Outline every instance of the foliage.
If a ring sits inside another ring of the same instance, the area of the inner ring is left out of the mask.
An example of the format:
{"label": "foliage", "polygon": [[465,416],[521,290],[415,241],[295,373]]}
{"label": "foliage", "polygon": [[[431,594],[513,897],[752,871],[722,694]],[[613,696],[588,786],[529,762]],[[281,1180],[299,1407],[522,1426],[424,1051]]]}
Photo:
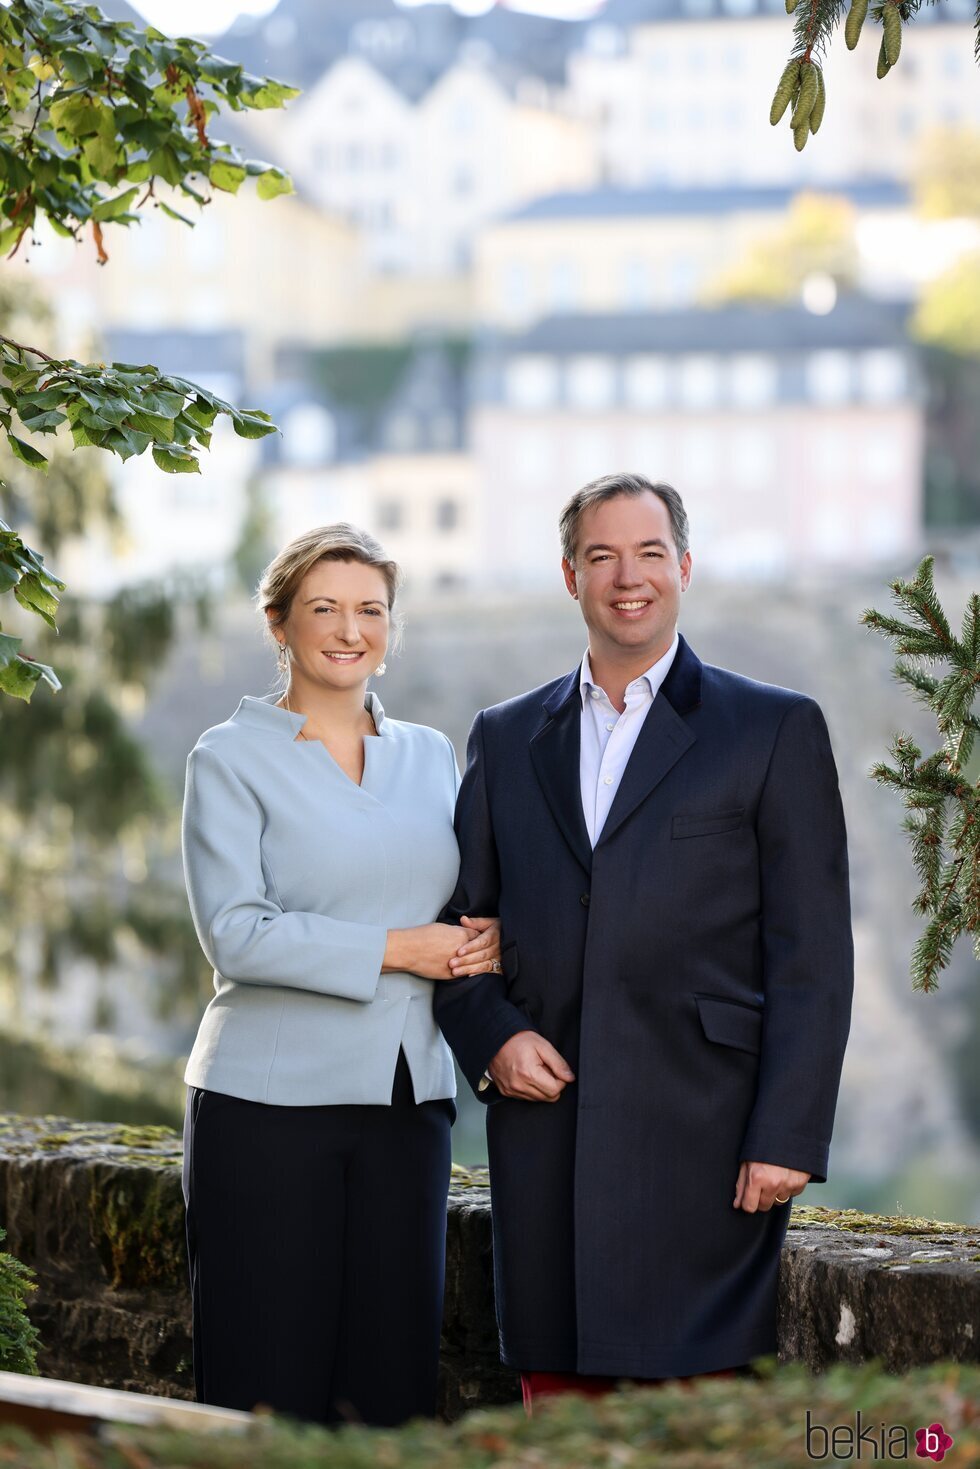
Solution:
{"label": "foliage", "polygon": [[[238,65],[211,54],[203,44],[185,36],[172,41],[153,27],[141,32],[128,21],[110,21],[97,7],[72,0],[16,0],[0,13],[4,105],[0,118],[0,251],[15,248],[39,217],[45,216],[58,232],[76,237],[88,225],[101,259],[106,259],[102,226],[138,222],[136,198],[144,184],[150,197],[159,178],[199,204],[208,202],[210,188],[235,193],[248,175],[256,178],[259,197],[270,198],[292,189],[288,177],[272,165],[244,159],[235,147],[209,137],[210,120],[223,104],[234,110],[279,108],[299,91],[274,80],[249,75]],[[168,206],[162,206],[170,216],[184,218]]]}
{"label": "foliage", "polygon": [[520,1406],[471,1412],[452,1426],[419,1420],[397,1431],[346,1427],[334,1433],[258,1416],[244,1434],[116,1427],[108,1441],[65,1439],[40,1445],[14,1429],[0,1435],[0,1464],[25,1469],[255,1469],[440,1469],[542,1469],[741,1469],[790,1469],[813,1462],[807,1453],[806,1421],[854,1434],[855,1411],[878,1438],[883,1427],[908,1434],[910,1459],[915,1461],[915,1429],[940,1421],[954,1441],[955,1463],[973,1464],[980,1449],[980,1367],[942,1363],[901,1376],[886,1374],[875,1363],[855,1368],[837,1365],[816,1378],[799,1365],[778,1368],[762,1361],[759,1380],[697,1380],[652,1388],[626,1388],[596,1400],[567,1395],[544,1404],[529,1421]]}
{"label": "foliage", "polygon": [[62,1047],[39,1039],[0,1033],[0,1113],[16,1113],[35,1118],[50,1117],[134,1124],[181,1126],[185,1091],[181,1078],[182,1064],[156,1061],[136,1063],[106,1038],[87,1037],[79,1047]]}
{"label": "foliage", "polygon": [[[870,773],[875,780],[898,791],[909,813],[902,825],[910,837],[913,861],[922,885],[912,908],[929,920],[912,953],[912,988],[928,992],[938,987],[938,975],[948,964],[954,942],[961,933],[973,934],[975,956],[980,956],[980,788],[963,775],[980,723],[972,709],[980,676],[980,594],[971,594],[964,616],[960,638],[955,637],[934,589],[932,556],[925,557],[913,581],[896,580],[890,583],[894,599],[909,619],[905,621],[867,608],[860,621],[889,638],[899,656],[892,672],[935,714],[943,740],[942,748],[925,758],[909,734],[898,733],[889,749],[895,764],[876,763]],[[948,663],[951,670],[939,679],[924,670],[924,663]]]}
{"label": "foliage", "polygon": [[[157,30],[109,20],[97,7],[72,0],[15,0],[0,11],[0,249],[13,253],[42,218],[58,233],[77,239],[89,229],[101,264],[109,259],[104,237],[109,227],[136,224],[147,201],[190,226],[194,222],[154,195],[158,179],[204,208],[217,190],[235,193],[250,175],[263,199],[292,191],[288,176],[271,164],[245,159],[234,146],[211,137],[211,120],[223,105],[234,111],[282,107],[298,90],[268,78],[252,76],[187,36],[172,41]],[[126,458],[149,451],[159,468],[168,473],[199,473],[199,450],[209,448],[214,419],[225,414],[239,436],[258,439],[276,430],[267,414],[257,409],[239,410],[188,380],[162,373],[152,365],[80,363],[0,333],[0,424],[13,457],[34,470],[47,470],[49,460],[34,440],[66,429],[75,447],[96,447]],[[0,526],[0,593],[7,592],[53,627],[63,586],[12,525]],[[0,691],[28,701],[42,678],[55,690],[60,684],[52,669],[24,652],[20,640],[0,633]]]}
{"label": "foliage", "polygon": [[798,299],[805,280],[812,274],[828,275],[844,288],[856,286],[858,268],[854,208],[846,199],[804,192],[795,197],[784,220],[768,234],[752,242],[741,259],[734,260],[704,291],[705,303],[716,304],[722,301],[784,301]]}
{"label": "foliage", "polygon": [[[787,12],[795,16],[793,45],[790,58],[779,79],[770,109],[770,123],[776,126],[788,111],[796,150],[802,150],[809,136],[817,132],[824,116],[826,94],[823,69],[818,58],[828,49],[835,27],[844,19],[845,44],[850,51],[856,48],[869,13],[881,30],[876,69],[877,79],[882,80],[899,60],[904,27],[920,9],[924,0],[878,0],[871,5],[867,0],[812,0],[785,0]],[[980,59],[980,13],[978,9],[976,53]]]}
{"label": "foliage", "polygon": [[[39,1335],[26,1313],[26,1301],[30,1292],[37,1288],[32,1281],[33,1272],[8,1253],[0,1251],[0,1371],[37,1375],[36,1353]],[[5,1231],[0,1226],[0,1243],[5,1237]]]}
{"label": "foliage", "polygon": [[912,333],[919,341],[965,357],[980,358],[980,252],[974,252],[960,258],[945,271],[926,285],[917,304],[911,323]]}
{"label": "foliage", "polygon": [[980,218],[980,134],[974,128],[949,126],[932,129],[923,139],[915,160],[912,179],[913,195],[916,213],[925,218],[934,219],[965,217]]}

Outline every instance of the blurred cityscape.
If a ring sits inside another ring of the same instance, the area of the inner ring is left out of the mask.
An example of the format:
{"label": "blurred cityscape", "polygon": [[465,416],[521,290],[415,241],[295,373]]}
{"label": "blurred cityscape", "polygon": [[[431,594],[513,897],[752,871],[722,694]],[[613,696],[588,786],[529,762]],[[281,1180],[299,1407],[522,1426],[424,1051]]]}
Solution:
{"label": "blurred cityscape", "polygon": [[[156,783],[152,821],[120,826],[98,871],[79,857],[100,834],[55,814],[0,874],[0,893],[21,916],[0,942],[0,1021],[8,1030],[4,1106],[49,1110],[89,1106],[155,1121],[178,1112],[180,1071],[211,981],[183,912],[176,836],[184,758],[199,734],[274,676],[249,597],[261,567],[284,540],[313,525],[348,518],[374,531],[404,567],[408,639],[379,690],[390,714],[445,728],[462,755],[475,710],[572,667],[583,651],[582,627],[559,582],[556,518],[566,495],[596,474],[630,468],[676,485],[690,512],[695,573],[680,625],[702,659],[812,693],[825,707],[837,755],[850,837],[859,984],[831,1180],[813,1201],[980,1219],[980,987],[970,946],[958,947],[940,996],[912,996],[908,976],[914,881],[897,803],[866,777],[900,727],[933,749],[936,731],[891,682],[889,650],[858,625],[863,606],[888,604],[887,582],[935,552],[942,594],[960,611],[980,576],[980,105],[970,0],[921,8],[894,73],[878,83],[870,25],[853,56],[837,43],[827,59],[827,119],[801,155],[767,110],[793,36],[782,0],[607,0],[588,21],[547,20],[499,7],[468,19],[446,5],[373,0],[282,0],[267,18],[237,22],[211,49],[304,90],[284,111],[217,118],[212,132],[290,172],[297,192],[270,202],[218,193],[203,211],[157,192],[195,221],[193,230],[146,206],[140,227],[107,231],[109,258],[43,231],[5,267],[10,310],[36,319],[59,354],[157,365],[274,417],[282,432],[255,443],[218,429],[200,476],[164,476],[147,456],[106,467],[105,513],[87,513],[49,559],[68,583],[80,627],[90,606],[120,608],[114,657],[157,617],[156,656],[111,679],[82,630],[77,661],[118,714]],[[0,831],[20,841],[34,739],[71,706],[40,691],[28,712],[1,710]],[[73,736],[92,745],[77,771],[115,798],[121,760],[80,720]],[[456,1127],[459,1157],[481,1157],[481,1112],[474,1102]],[[100,0],[109,15],[145,23],[126,3]],[[66,917],[56,945],[45,927],[60,903]],[[72,1101],[66,1076],[89,1089]]]}

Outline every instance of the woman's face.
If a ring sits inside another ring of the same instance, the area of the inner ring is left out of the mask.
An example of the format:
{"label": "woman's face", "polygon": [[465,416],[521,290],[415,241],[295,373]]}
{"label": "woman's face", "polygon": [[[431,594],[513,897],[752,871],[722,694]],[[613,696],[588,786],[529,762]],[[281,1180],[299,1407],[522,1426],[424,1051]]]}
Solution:
{"label": "woman's face", "polygon": [[379,568],[353,560],[317,562],[305,575],[294,597],[288,618],[277,635],[289,645],[293,674],[339,691],[363,684],[385,658],[390,626],[387,585]]}

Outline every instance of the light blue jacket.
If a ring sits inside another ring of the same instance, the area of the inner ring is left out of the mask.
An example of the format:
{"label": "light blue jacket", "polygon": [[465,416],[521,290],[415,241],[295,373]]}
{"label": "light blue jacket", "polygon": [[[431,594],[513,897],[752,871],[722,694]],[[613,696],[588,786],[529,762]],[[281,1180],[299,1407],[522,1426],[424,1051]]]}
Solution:
{"label": "light blue jacket", "polygon": [[447,737],[434,729],[387,719],[376,694],[367,701],[379,735],[365,738],[365,768],[360,787],[343,772],[320,741],[296,741],[305,717],[275,706],[276,695],[243,698],[232,718],[204,732],[188,759],[183,821],[184,873],[195,928],[214,975],[215,995],[205,1011],[185,1073],[186,1084],[271,1104],[389,1104],[399,1047],[405,1048],[417,1102],[456,1095],[452,1056],[432,1016],[432,982],[404,973],[380,974],[388,930],[433,922],[455,888],[459,858],[452,823],[459,778],[454,751]]}

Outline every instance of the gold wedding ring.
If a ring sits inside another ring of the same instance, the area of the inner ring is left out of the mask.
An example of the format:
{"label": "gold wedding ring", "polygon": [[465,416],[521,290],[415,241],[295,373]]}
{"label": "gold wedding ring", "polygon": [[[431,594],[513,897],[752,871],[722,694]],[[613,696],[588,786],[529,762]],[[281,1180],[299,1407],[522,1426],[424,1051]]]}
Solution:
{"label": "gold wedding ring", "polygon": [[789,1201],[789,1195],[785,1198],[781,1198],[776,1195],[774,1202],[781,1204]]}

